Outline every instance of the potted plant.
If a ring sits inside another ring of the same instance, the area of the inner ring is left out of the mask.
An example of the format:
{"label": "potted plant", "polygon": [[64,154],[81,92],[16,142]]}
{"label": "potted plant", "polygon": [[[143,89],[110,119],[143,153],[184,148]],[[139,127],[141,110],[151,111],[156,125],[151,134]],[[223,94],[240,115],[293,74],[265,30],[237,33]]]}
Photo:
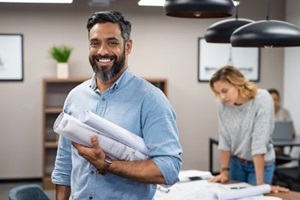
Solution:
{"label": "potted plant", "polygon": [[70,56],[73,49],[73,48],[63,45],[59,46],[52,46],[54,47],[50,48],[49,53],[52,57],[53,59],[57,61],[57,78],[68,78],[69,76],[69,70],[68,61]]}

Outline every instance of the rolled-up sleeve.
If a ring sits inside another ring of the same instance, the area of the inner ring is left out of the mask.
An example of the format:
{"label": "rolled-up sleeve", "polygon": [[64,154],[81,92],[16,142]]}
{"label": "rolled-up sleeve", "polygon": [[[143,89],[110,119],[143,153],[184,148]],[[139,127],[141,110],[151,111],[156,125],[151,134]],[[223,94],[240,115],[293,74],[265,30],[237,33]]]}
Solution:
{"label": "rolled-up sleeve", "polygon": [[[268,104],[264,104],[263,103],[264,107],[262,106],[258,108],[257,113],[255,117],[255,121],[252,136],[251,152],[252,156],[260,154],[265,154],[267,151],[267,147],[270,142],[270,135],[272,134],[274,127],[274,119],[273,106],[271,109],[268,105]],[[272,103],[269,104],[272,105]]]}
{"label": "rolled-up sleeve", "polygon": [[[144,107],[142,115],[142,131],[146,146],[149,148],[149,154],[153,162],[157,165],[161,172],[165,180],[167,185],[172,185],[178,181],[178,175],[181,168],[182,162],[181,156],[182,150],[181,146],[179,142],[179,135],[176,122],[176,116],[174,110],[164,96],[160,95],[149,95],[145,97],[146,99],[143,106]],[[153,96],[157,96],[154,99]]]}
{"label": "rolled-up sleeve", "polygon": [[56,157],[55,166],[51,176],[52,176],[52,180],[53,184],[61,185],[70,186],[71,182],[70,184],[72,166],[71,157],[71,142],[67,139],[62,136],[60,136],[58,148]]}
{"label": "rolled-up sleeve", "polygon": [[[224,123],[222,119],[223,116],[221,115],[220,114],[218,119],[219,121],[219,140],[218,149],[226,151],[231,151],[231,142],[229,137],[229,133],[226,133],[226,131],[224,127]],[[222,105],[219,105],[219,113],[222,112]]]}

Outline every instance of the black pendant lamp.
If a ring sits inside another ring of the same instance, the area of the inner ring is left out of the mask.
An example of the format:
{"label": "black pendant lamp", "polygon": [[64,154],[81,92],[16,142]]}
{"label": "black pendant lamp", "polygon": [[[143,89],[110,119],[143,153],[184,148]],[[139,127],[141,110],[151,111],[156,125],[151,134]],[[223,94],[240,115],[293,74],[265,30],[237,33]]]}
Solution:
{"label": "black pendant lamp", "polygon": [[268,3],[268,12],[266,20],[263,20],[247,24],[235,30],[231,36],[230,41],[233,47],[285,47],[300,46],[300,29],[294,25],[287,22],[276,20],[269,20],[269,0]]}
{"label": "black pendant lamp", "polygon": [[253,22],[253,20],[241,18],[238,18],[238,7],[239,3],[237,0],[234,5],[235,5],[235,18],[228,19],[220,21],[217,22],[213,24],[206,30],[205,37],[206,42],[211,43],[230,43],[230,38],[233,32],[240,27],[252,22]]}
{"label": "black pendant lamp", "polygon": [[234,8],[234,6],[231,0],[166,0],[164,5],[164,9],[167,16],[173,17],[190,18],[213,18],[226,17],[231,16]]}

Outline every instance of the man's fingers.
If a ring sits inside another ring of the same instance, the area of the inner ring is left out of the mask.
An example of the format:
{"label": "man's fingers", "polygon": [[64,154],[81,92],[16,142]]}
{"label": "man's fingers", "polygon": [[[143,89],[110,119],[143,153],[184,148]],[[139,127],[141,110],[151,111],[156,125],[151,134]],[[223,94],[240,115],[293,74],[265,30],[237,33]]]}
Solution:
{"label": "man's fingers", "polygon": [[99,148],[99,143],[97,138],[94,134],[91,138],[91,143],[94,148]]}
{"label": "man's fingers", "polygon": [[72,142],[72,144],[77,150],[80,146],[78,143],[74,142]]}

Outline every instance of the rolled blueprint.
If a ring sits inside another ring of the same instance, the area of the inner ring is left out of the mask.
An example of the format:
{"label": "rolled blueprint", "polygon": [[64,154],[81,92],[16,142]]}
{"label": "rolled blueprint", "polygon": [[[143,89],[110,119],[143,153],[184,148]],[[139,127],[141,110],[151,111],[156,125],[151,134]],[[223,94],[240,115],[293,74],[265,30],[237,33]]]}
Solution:
{"label": "rolled blueprint", "polygon": [[149,154],[149,151],[145,144],[143,139],[142,138],[127,130],[93,113],[89,111],[83,111],[79,116],[79,120],[83,123],[95,129],[101,134],[118,141],[139,151],[147,155]]}
{"label": "rolled blueprint", "polygon": [[271,189],[270,185],[264,184],[265,185],[260,185],[249,187],[247,187],[243,189],[228,189],[230,190],[216,192],[215,194],[218,200],[226,200],[248,198],[257,196],[265,194],[270,192],[271,190]]}
{"label": "rolled blueprint", "polygon": [[88,147],[92,147],[91,140],[92,135],[96,135],[98,139],[100,146],[107,155],[114,160],[125,160],[129,161],[142,160],[148,160],[149,156],[137,150],[118,141],[110,138],[103,135],[95,129],[83,123],[77,119],[67,114],[62,112],[57,118],[54,124],[53,128],[56,133],[62,135],[70,140]]}

